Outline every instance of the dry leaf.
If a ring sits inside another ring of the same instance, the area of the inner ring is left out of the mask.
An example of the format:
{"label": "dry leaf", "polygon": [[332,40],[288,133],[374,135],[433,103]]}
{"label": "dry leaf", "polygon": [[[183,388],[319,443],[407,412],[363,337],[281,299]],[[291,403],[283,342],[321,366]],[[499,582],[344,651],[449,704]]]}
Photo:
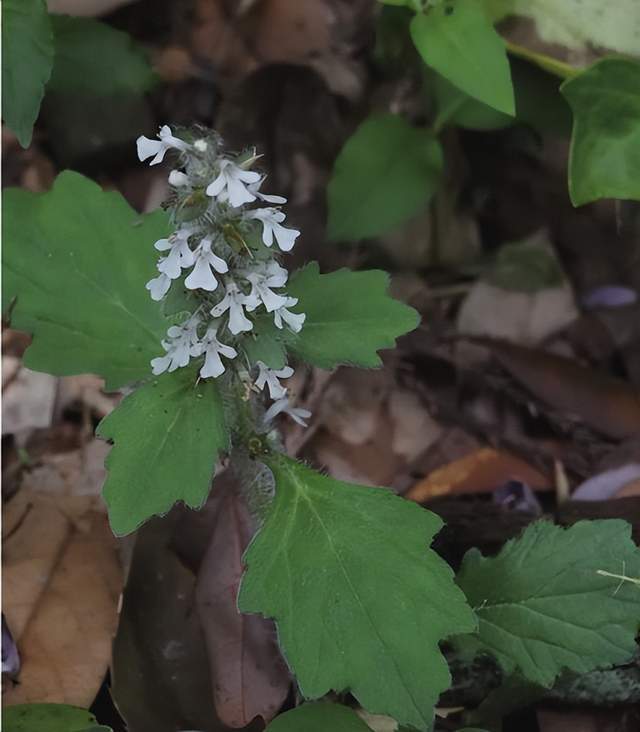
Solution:
{"label": "dry leaf", "polygon": [[551,489],[551,482],[549,478],[516,456],[489,448],[481,448],[432,472],[416,484],[404,496],[419,503],[428,501],[436,497],[453,493],[470,493],[491,491],[510,480],[519,480],[534,489]]}
{"label": "dry leaf", "polygon": [[239,614],[236,602],[237,592],[243,569],[242,556],[254,532],[251,519],[244,501],[237,491],[237,484],[227,472],[217,480],[216,488],[211,500],[215,505],[215,521],[212,525],[212,537],[198,574],[196,589],[196,602],[205,637],[212,672],[213,695],[217,713],[222,722],[232,727],[244,727],[259,715],[268,722],[275,716],[286,698],[290,684],[290,676],[278,649],[274,623],[260,616]]}
{"label": "dry leaf", "polygon": [[226,728],[217,720],[211,698],[211,684],[204,640],[195,606],[194,588],[195,580],[193,572],[182,563],[168,546],[181,511],[174,511],[161,519],[152,519],[138,531],[126,588],[124,592],[117,635],[113,647],[112,678],[112,695],[120,713],[125,718],[129,732],[175,732],[179,730],[198,730],[202,732],[221,732]]}
{"label": "dry leaf", "polygon": [[442,427],[430,415],[423,402],[417,394],[406,390],[396,390],[389,396],[388,409],[394,423],[392,448],[394,453],[408,461],[412,461],[439,439],[442,433]]}
{"label": "dry leaf", "polygon": [[18,503],[8,509],[10,527],[3,538],[3,608],[17,643],[22,660],[19,685],[5,690],[4,703],[55,702],[87,707],[92,703],[101,685],[109,663],[112,637],[117,623],[117,606],[121,583],[121,569],[117,558],[115,541],[104,515],[92,512],[83,516],[87,529],[81,532],[49,498],[22,490],[14,500]]}
{"label": "dry leaf", "polygon": [[63,498],[58,503],[59,511],[77,521],[81,521],[83,513],[89,510],[106,513],[106,507],[100,495],[105,478],[104,460],[111,447],[104,441],[94,438],[80,449],[44,456],[39,465],[25,474],[21,487],[31,493]]}
{"label": "dry leaf", "polygon": [[3,405],[2,434],[24,434],[34,429],[48,427],[51,422],[56,392],[57,378],[45,373],[32,371],[23,367],[12,377],[3,393]]}
{"label": "dry leaf", "polygon": [[513,377],[539,398],[558,411],[570,415],[576,415],[596,431],[613,438],[622,438],[640,433],[640,393],[626,383],[594,370],[581,366],[574,361],[565,357],[500,341],[486,342],[492,353]]}

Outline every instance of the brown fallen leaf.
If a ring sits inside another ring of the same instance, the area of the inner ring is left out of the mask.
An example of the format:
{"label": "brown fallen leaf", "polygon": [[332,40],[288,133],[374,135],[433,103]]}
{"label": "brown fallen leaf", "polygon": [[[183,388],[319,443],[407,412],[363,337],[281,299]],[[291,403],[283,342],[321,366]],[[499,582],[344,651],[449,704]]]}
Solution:
{"label": "brown fallen leaf", "polygon": [[92,703],[108,668],[112,639],[117,623],[117,606],[122,580],[122,571],[117,557],[115,541],[104,514],[90,511],[83,516],[84,531],[79,529],[50,497],[21,490],[11,503],[18,501],[8,512],[10,525],[3,538],[3,608],[17,643],[22,661],[19,684],[4,691],[4,703],[55,702],[87,707]]}
{"label": "brown fallen leaf", "polygon": [[195,606],[194,588],[195,578],[193,572],[180,561],[169,545],[181,512],[175,509],[164,518],[151,520],[137,532],[130,569],[123,597],[117,634],[113,644],[112,679],[112,696],[130,732],[175,732],[179,730],[198,730],[202,732],[221,732],[226,728],[217,720],[211,697],[211,684],[204,640]]}
{"label": "brown fallen leaf", "polygon": [[640,433],[640,393],[625,382],[613,378],[601,372],[587,368],[566,357],[501,341],[483,341],[500,363],[519,382],[536,396],[560,412],[577,416],[593,429],[612,438],[622,438]]}
{"label": "brown fallen leaf", "polygon": [[228,472],[217,479],[212,499],[215,505],[215,521],[212,525],[213,533],[198,574],[196,586],[196,604],[203,629],[212,673],[213,695],[217,713],[222,722],[234,728],[243,727],[259,716],[268,722],[276,715],[287,696],[291,681],[289,673],[277,647],[275,626],[271,621],[256,615],[242,615],[237,608],[236,597],[243,569],[242,555],[254,532],[253,524],[244,500],[239,493],[237,483]]}
{"label": "brown fallen leaf", "polygon": [[2,410],[3,414],[2,427],[2,434],[12,434],[24,436],[36,428],[44,428],[50,425],[53,412],[57,381],[56,377],[22,367],[11,378],[7,377],[3,391],[3,399]]}
{"label": "brown fallen leaf", "polygon": [[536,490],[550,489],[552,485],[550,478],[517,457],[508,453],[488,448],[481,448],[432,472],[409,489],[405,497],[421,503],[436,497],[454,493],[472,493],[490,491],[510,480],[519,480]]}

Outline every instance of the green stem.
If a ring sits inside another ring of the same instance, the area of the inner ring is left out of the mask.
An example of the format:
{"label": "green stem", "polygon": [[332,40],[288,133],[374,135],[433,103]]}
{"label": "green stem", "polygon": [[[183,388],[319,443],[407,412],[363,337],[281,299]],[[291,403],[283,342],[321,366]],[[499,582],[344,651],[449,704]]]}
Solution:
{"label": "green stem", "polygon": [[546,71],[556,76],[565,80],[573,77],[580,73],[583,69],[575,67],[546,55],[535,52],[523,46],[505,40],[506,45],[508,52],[514,56],[521,58],[534,64]]}

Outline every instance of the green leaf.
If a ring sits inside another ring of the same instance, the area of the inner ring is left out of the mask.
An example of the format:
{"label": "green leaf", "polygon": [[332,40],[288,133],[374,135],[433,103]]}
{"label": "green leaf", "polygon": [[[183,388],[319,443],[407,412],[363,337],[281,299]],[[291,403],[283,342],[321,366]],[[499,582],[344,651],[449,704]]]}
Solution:
{"label": "green leaf", "polygon": [[385,489],[351,485],[321,475],[281,454],[265,460],[275,476],[276,494],[264,524],[245,554],[246,571],[237,601],[242,612],[258,613],[276,620],[281,647],[305,697],[316,699],[332,690],[349,690],[369,712],[386,714],[421,729],[432,724],[434,702],[450,682],[449,670],[437,644],[448,635],[474,627],[473,615],[451,578],[451,570],[428,546],[443,523],[437,516]]}
{"label": "green leaf", "polygon": [[499,250],[494,263],[486,278],[492,284],[505,290],[532,293],[562,285],[565,279],[563,272],[553,251],[541,241],[536,235],[520,242],[503,245]]}
{"label": "green leaf", "polygon": [[102,191],[99,186],[79,174],[67,171],[59,175],[51,191],[37,195],[17,188],[5,191],[3,206],[3,310],[16,298],[11,315],[11,327],[32,333],[34,338],[25,355],[25,366],[58,375],[96,373],[106,379],[108,390],[150,376],[150,360],[161,353],[160,341],[166,332],[167,323],[145,288],[145,282],[154,275],[156,254],[153,242],[166,235],[167,221],[163,211],[142,217],[129,207],[119,193]]}
{"label": "green leaf", "polygon": [[388,114],[373,116],[364,121],[346,143],[337,158],[328,190],[328,235],[333,240],[353,240],[380,235],[399,225],[421,210],[436,190],[440,181],[443,163],[441,146],[430,131],[413,127],[399,117]]}
{"label": "green leaf", "polygon": [[560,89],[575,113],[569,165],[569,189],[572,202],[576,206],[601,198],[640,199],[640,61],[620,58],[606,58],[596,63],[580,74],[565,82]]}
{"label": "green leaf", "polygon": [[247,333],[241,342],[241,346],[251,364],[255,364],[260,361],[270,368],[276,370],[282,369],[286,364],[286,352],[285,347],[282,341],[278,339],[277,329],[273,325],[273,332],[270,332],[270,327],[272,323],[267,324],[265,332],[260,332],[261,324],[259,320],[254,327],[255,332]]}
{"label": "green leaf", "polygon": [[387,273],[377,270],[359,272],[343,269],[327,274],[320,274],[317,263],[311,263],[293,275],[288,286],[289,295],[300,299],[294,311],[306,313],[306,320],[300,333],[287,346],[303,360],[319,367],[328,369],[340,364],[348,363],[364,367],[376,367],[382,363],[376,351],[394,346],[397,337],[416,328],[420,318],[414,309],[394,299],[387,294],[389,279]]}
{"label": "green leaf", "polygon": [[45,0],[2,0],[2,116],[9,127],[16,135],[21,145],[26,148],[31,141],[33,127],[37,118],[44,92],[45,85],[50,78],[54,53],[52,30]]}
{"label": "green leaf", "polygon": [[189,507],[199,509],[209,493],[218,454],[228,447],[228,436],[224,420],[222,399],[215,380],[196,381],[198,375],[191,369],[180,369],[172,373],[166,374],[136,390],[99,424],[95,434],[115,443],[105,462],[108,472],[103,494],[108,507],[111,526],[116,536],[132,532],[153,514],[166,514],[175,502],[182,501]]}
{"label": "green leaf", "polygon": [[305,704],[278,716],[267,726],[265,732],[328,732],[371,732],[369,728],[352,709],[342,705],[326,702]]}
{"label": "green leaf", "polygon": [[513,118],[473,98],[451,83],[445,77],[433,72],[431,84],[437,107],[437,113],[433,128],[439,129],[446,124],[474,130],[491,130],[502,129],[515,123]]}
{"label": "green leaf", "polygon": [[508,542],[496,557],[485,558],[475,549],[467,553],[457,580],[476,612],[479,622],[478,638],[461,638],[461,644],[493,653],[507,672],[518,669],[527,680],[548,687],[565,667],[583,674],[593,669],[627,661],[635,651],[635,637],[640,621],[640,592],[637,586],[614,577],[600,575],[599,571],[634,577],[640,577],[640,551],[630,539],[631,528],[626,522],[618,520],[581,521],[567,529],[542,521],[529,526],[519,538]]}
{"label": "green leaf", "polygon": [[390,6],[403,6],[411,9],[417,12],[420,10],[423,4],[424,0],[379,0],[382,4]]}
{"label": "green leaf", "polygon": [[410,30],[414,43],[425,63],[470,96],[512,117],[515,113],[515,102],[508,61],[504,42],[495,30],[479,0],[446,0],[441,4],[431,7],[426,13],[418,13],[411,21]]}
{"label": "green leaf", "polygon": [[145,53],[132,39],[129,35],[91,18],[60,16],[53,15],[51,19],[55,42],[55,60],[48,89],[56,92],[95,96],[108,96],[123,93],[139,94],[151,88],[156,80]]}
{"label": "green leaf", "polygon": [[2,713],[3,729],[7,732],[86,732],[97,727],[96,718],[87,710],[63,704],[41,703],[43,704],[23,704],[3,707]]}

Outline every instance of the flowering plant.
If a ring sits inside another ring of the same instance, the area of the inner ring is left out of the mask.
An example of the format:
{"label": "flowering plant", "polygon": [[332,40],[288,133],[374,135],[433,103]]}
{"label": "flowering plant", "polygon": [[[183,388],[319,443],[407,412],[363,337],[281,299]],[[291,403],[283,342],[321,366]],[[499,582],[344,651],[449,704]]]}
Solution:
{"label": "flowering plant", "polygon": [[[97,434],[112,442],[104,494],[114,532],[129,533],[154,514],[165,514],[178,500],[196,509],[207,499],[218,460],[224,456],[239,478],[259,528],[244,557],[246,571],[237,597],[239,610],[275,619],[280,646],[304,697],[317,700],[331,691],[350,691],[367,710],[388,715],[419,730],[430,728],[438,695],[451,684],[448,666],[438,644],[452,635],[461,654],[492,653],[507,673],[519,673],[535,684],[549,686],[564,667],[578,671],[625,660],[634,652],[637,615],[633,584],[619,582],[640,572],[640,556],[623,521],[585,522],[568,530],[543,522],[533,525],[494,560],[468,554],[454,584],[452,571],[428,545],[442,523],[437,516],[384,490],[332,480],[283,454],[277,427],[280,414],[303,425],[312,415],[293,401],[290,359],[328,369],[345,362],[371,368],[381,363],[376,352],[418,323],[414,310],[386,296],[386,274],[343,270],[323,275],[313,263],[290,275],[283,265],[300,232],[285,225],[284,198],[270,193],[254,149],[229,155],[216,133],[200,129],[173,131],[164,125],[156,139],[138,138],[138,156],[156,165],[170,153],[177,162],[169,177],[168,215],[161,211],[139,218],[116,193],[105,193],[78,173],[61,173],[51,191],[40,195],[12,188],[4,198],[11,215],[5,226],[4,299],[13,326],[34,334],[24,363],[55,374],[94,372],[103,376],[109,389],[127,387],[128,396],[98,427]],[[273,730],[295,730],[320,722],[338,730],[365,729],[349,709],[325,703],[305,705],[276,719]],[[593,592],[598,602],[589,618],[557,598],[575,575],[582,592]],[[522,638],[521,646],[503,642],[505,632]],[[534,641],[521,628],[535,621]],[[532,590],[531,577],[546,591],[540,597]],[[556,636],[557,622],[567,629],[560,644]],[[607,535],[607,556],[598,554]],[[602,617],[616,617],[614,624],[603,625]],[[552,562],[545,547],[556,546]],[[96,236],[86,237],[87,220]]]}
{"label": "flowering plant", "polygon": [[[10,188],[5,194],[3,308],[12,326],[34,336],[24,360],[27,367],[55,374],[95,373],[103,377],[108,391],[123,390],[125,399],[98,425],[97,434],[111,443],[104,493],[114,534],[131,534],[153,515],[165,516],[177,502],[198,510],[217,487],[216,470],[235,471],[256,530],[244,557],[245,574],[234,594],[240,612],[274,619],[280,648],[305,703],[269,722],[276,710],[260,710],[273,732],[324,729],[340,732],[365,732],[369,729],[348,705],[319,700],[327,696],[391,717],[406,729],[432,730],[438,696],[451,685],[455,660],[489,656],[510,690],[541,697],[560,679],[629,661],[637,651],[639,552],[624,521],[581,522],[568,529],[538,521],[491,558],[469,550],[456,574],[429,545],[443,524],[437,516],[387,490],[336,481],[285,455],[279,428],[287,418],[304,427],[314,416],[296,401],[293,368],[377,367],[379,352],[418,324],[417,313],[387,295],[388,277],[381,271],[321,273],[316,263],[290,273],[286,259],[302,233],[286,222],[285,198],[272,192],[256,149],[230,153],[213,130],[162,126],[155,138],[138,138],[138,157],[152,165],[173,161],[165,210],[140,216],[118,195],[73,172],[63,172],[46,194]],[[445,160],[440,134],[446,126],[501,128],[520,116],[507,53],[522,55],[522,49],[505,45],[483,3],[472,0],[383,0],[385,7],[378,29],[398,34],[388,46],[411,51],[430,81],[435,113],[430,128],[395,114],[375,115],[361,123],[338,157],[328,193],[330,239],[345,241],[377,236],[414,217],[440,186]],[[554,63],[550,71],[565,79],[560,90],[574,114],[568,191],[577,206],[602,197],[639,198],[637,165],[611,165],[611,159],[636,160],[637,136],[610,120],[638,118],[638,60],[612,56],[581,70]],[[43,92],[66,91],[80,82],[61,50],[66,31],[123,44],[122,33],[92,20],[49,17],[45,0],[4,0],[3,23],[12,52],[3,115],[24,146],[29,144]],[[156,83],[143,53],[126,45],[114,58],[121,73],[103,75],[106,98],[132,85],[141,91]],[[465,722],[493,724],[492,705],[504,704],[504,693],[466,716]],[[96,720],[72,708],[73,730]],[[7,717],[23,721],[29,710],[15,708]],[[37,49],[27,64],[19,62],[23,48]]]}
{"label": "flowering plant", "polygon": [[154,375],[186,367],[192,359],[204,358],[199,371],[200,378],[218,378],[227,370],[222,358],[230,361],[234,379],[249,391],[260,392],[266,388],[273,402],[262,418],[267,426],[279,413],[286,413],[303,426],[310,412],[290,405],[286,388],[278,381],[293,376],[293,369],[287,365],[271,368],[261,360],[252,361],[252,354],[242,345],[254,337],[254,319],[270,315],[276,328],[299,333],[307,316],[290,310],[298,304],[298,298],[288,296],[283,289],[289,274],[279,263],[274,244],[283,252],[290,252],[300,232],[282,225],[285,216],[279,208],[254,206],[257,202],[280,206],[287,201],[282,197],[261,192],[265,178],[251,168],[258,156],[250,152],[232,159],[220,154],[220,140],[214,133],[199,137],[190,144],[172,135],[169,126],[163,126],[156,141],[141,136],[137,143],[140,160],[151,158],[152,165],[162,161],[166,152],[173,149],[179,152],[179,168],[170,172],[172,222],[177,226],[171,236],[156,241],[155,248],[164,254],[157,263],[158,275],[145,285],[154,301],[164,301],[173,285],[180,286],[190,309],[186,319],[169,327],[162,344],[165,354],[150,361]]}

